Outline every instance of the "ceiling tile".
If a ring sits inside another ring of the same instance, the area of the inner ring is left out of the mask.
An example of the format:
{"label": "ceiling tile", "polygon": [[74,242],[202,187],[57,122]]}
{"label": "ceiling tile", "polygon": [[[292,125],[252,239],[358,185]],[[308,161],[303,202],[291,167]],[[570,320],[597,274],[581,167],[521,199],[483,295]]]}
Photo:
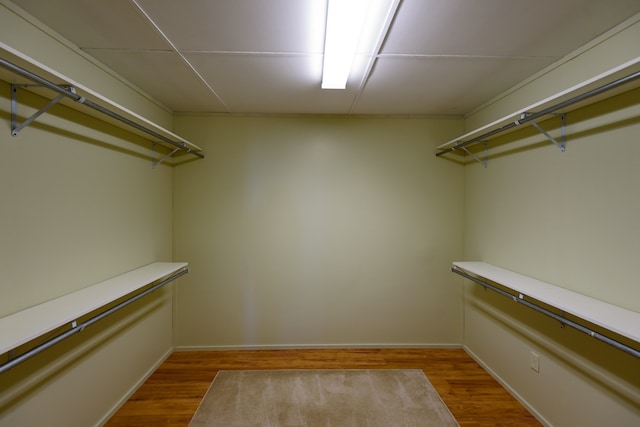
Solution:
{"label": "ceiling tile", "polygon": [[460,115],[464,114],[527,77],[531,71],[544,66],[544,60],[532,58],[526,59],[490,58],[467,58],[443,57],[425,58],[389,56],[378,59],[374,70],[353,112],[360,114],[415,114],[438,115]]}
{"label": "ceiling tile", "polygon": [[[359,77],[352,77],[345,90],[320,90],[323,42],[327,0],[11,0],[16,4],[173,110],[195,112],[373,114],[463,115],[586,44],[623,21],[640,17],[640,0],[402,0],[373,68],[357,64],[372,72],[363,87]],[[181,58],[187,58],[215,93],[202,80]]]}
{"label": "ceiling tile", "polygon": [[160,37],[142,14],[133,6],[129,0],[59,0],[55,1],[45,0],[20,0],[16,3],[81,48],[110,48],[133,49],[168,49],[166,42]]}
{"label": "ceiling tile", "polygon": [[147,51],[123,51],[101,50],[88,50],[89,54],[95,57],[109,67],[120,71],[125,78],[136,83],[138,87],[149,94],[153,94],[154,98],[174,111],[191,111],[226,112],[226,108],[206,86],[187,66],[174,52]]}
{"label": "ceiling tile", "polygon": [[222,98],[232,112],[254,113],[258,112],[269,113],[347,113],[356,93],[354,90],[321,90],[320,81],[322,62],[322,55],[271,55],[213,54],[193,53],[185,54],[187,58]]}
{"label": "ceiling tile", "polygon": [[382,53],[440,55],[535,56],[562,57],[616,25],[624,18],[640,12],[640,0],[562,0],[486,0],[480,1],[458,0],[406,0],[401,3],[393,24],[387,36]]}
{"label": "ceiling tile", "polygon": [[194,51],[239,52],[278,52],[301,53],[323,53],[324,29],[326,13],[326,0],[303,1],[297,0],[271,0],[267,1],[245,0],[221,1],[199,0],[138,0],[139,3],[179,50]]}

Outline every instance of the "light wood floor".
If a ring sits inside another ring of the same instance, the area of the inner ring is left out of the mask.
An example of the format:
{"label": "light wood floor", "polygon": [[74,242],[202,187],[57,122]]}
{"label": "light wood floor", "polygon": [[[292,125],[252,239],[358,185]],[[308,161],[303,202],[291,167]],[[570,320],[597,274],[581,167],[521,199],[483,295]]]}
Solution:
{"label": "light wood floor", "polygon": [[107,427],[126,426],[187,426],[199,403],[219,370],[286,369],[422,369],[459,423],[461,427],[496,426],[542,426],[536,419],[462,349],[384,349],[322,350],[306,350],[178,351],[172,354],[147,380],[107,423]]}

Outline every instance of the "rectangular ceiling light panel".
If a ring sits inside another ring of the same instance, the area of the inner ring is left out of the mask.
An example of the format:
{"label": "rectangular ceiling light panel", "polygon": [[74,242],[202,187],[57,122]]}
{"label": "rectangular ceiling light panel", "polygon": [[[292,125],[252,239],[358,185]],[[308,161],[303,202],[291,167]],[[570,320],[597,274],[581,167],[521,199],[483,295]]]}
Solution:
{"label": "rectangular ceiling light panel", "polygon": [[[390,7],[394,0],[329,0],[328,3],[325,36],[325,43],[322,86],[323,89],[345,89],[353,61],[359,46],[377,46],[380,37],[384,37],[382,27],[386,25],[389,17]],[[363,35],[368,38],[372,37],[376,40],[362,40]]]}

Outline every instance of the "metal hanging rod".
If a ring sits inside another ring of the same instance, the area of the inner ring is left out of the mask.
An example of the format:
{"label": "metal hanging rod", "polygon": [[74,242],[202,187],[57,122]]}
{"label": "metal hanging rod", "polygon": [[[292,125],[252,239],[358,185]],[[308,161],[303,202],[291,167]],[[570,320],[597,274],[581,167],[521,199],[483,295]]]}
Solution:
{"label": "metal hanging rod", "polygon": [[451,271],[482,286],[510,299],[517,303],[522,304],[536,311],[546,315],[560,322],[563,326],[568,325],[590,336],[606,343],[616,348],[637,358],[640,358],[640,351],[627,345],[590,329],[580,324],[536,304],[524,299],[522,294],[516,296],[485,281],[471,275],[456,267],[452,267]]}
{"label": "metal hanging rod", "polygon": [[198,151],[191,148],[184,143],[178,141],[174,141],[164,136],[123,116],[85,98],[75,93],[75,91],[67,86],[58,85],[25,69],[0,57],[0,66],[12,72],[28,79],[38,84],[46,87],[56,92],[60,95],[71,99],[76,102],[85,105],[110,117],[124,123],[161,141],[176,147],[180,150],[196,156],[204,159],[204,155]]}
{"label": "metal hanging rod", "polygon": [[523,114],[519,119],[475,137],[467,141],[460,141],[451,147],[444,149],[435,154],[438,157],[456,150],[461,149],[475,143],[483,141],[490,137],[508,130],[525,123],[533,121],[539,118],[553,113],[564,108],[616,88],[640,78],[640,71],[638,71],[614,81],[603,85],[589,91],[553,105],[538,112]]}
{"label": "metal hanging rod", "polygon": [[123,301],[103,312],[79,324],[75,320],[71,324],[71,329],[64,332],[31,349],[30,350],[15,357],[12,357],[12,352],[10,352],[10,360],[0,366],[0,374],[5,372],[56,344],[73,335],[84,330],[87,327],[143,297],[176,279],[189,272],[186,267],[176,273],[152,286],[144,291],[137,294]]}

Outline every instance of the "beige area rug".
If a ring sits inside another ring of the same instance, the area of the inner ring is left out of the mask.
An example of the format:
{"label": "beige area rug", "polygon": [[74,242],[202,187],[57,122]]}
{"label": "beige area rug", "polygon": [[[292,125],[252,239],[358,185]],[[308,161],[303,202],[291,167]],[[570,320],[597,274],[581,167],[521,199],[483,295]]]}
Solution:
{"label": "beige area rug", "polygon": [[320,426],[324,427],[347,426],[387,427],[400,426],[459,426],[436,391],[421,370],[282,370],[260,371],[219,371],[191,421],[190,426],[244,426]]}

